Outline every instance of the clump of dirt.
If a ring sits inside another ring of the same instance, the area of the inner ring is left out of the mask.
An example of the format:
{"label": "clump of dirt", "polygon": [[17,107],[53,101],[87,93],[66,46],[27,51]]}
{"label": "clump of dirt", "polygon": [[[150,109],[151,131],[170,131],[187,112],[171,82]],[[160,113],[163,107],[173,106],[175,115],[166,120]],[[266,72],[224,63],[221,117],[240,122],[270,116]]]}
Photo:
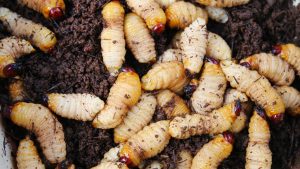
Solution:
{"label": "clump of dirt", "polygon": [[112,132],[108,130],[103,130],[92,127],[90,123],[86,123],[69,120],[63,120],[62,123],[64,128],[64,132],[66,137],[67,149],[67,159],[75,164],[78,169],[90,168],[97,165],[103,157],[104,153],[108,151],[112,147],[114,146]]}
{"label": "clump of dirt", "polygon": [[[229,44],[233,50],[233,56],[239,59],[250,55],[256,53],[263,51],[269,51],[272,45],[279,43],[293,43],[300,44],[300,33],[299,29],[300,17],[300,6],[296,7],[292,6],[292,1],[274,0],[275,4],[270,4],[266,1],[253,0],[249,4],[232,8],[228,8],[228,12],[230,16],[228,23],[225,24],[224,29],[213,29],[217,32],[222,35]],[[216,25],[212,25],[213,28]]]}

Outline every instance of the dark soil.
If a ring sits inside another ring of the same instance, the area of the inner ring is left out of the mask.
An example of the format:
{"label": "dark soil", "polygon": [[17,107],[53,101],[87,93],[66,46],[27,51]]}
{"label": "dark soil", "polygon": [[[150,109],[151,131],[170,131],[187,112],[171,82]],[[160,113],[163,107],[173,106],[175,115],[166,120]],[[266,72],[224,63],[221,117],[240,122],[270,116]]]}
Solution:
{"label": "dark soil", "polygon": [[[40,22],[54,31],[58,39],[58,44],[49,55],[39,52],[23,58],[18,61],[24,66],[21,76],[24,80],[26,90],[33,101],[38,102],[42,94],[51,92],[72,93],[80,93],[85,92],[94,94],[105,100],[111,86],[115,79],[109,77],[101,58],[99,35],[102,29],[101,7],[110,0],[65,0],[68,9],[65,18],[59,22],[46,21],[40,14],[16,4],[16,0],[7,1],[0,0],[0,6],[5,6],[36,22]],[[296,8],[291,6],[291,0],[278,0],[272,5],[260,0],[252,0],[249,4],[228,9],[230,16],[228,23],[222,25],[211,21],[208,26],[209,30],[223,36],[233,50],[233,56],[238,59],[263,51],[269,51],[273,44],[291,42],[300,46],[300,6]],[[73,162],[77,168],[88,168],[98,163],[106,151],[113,146],[112,131],[106,131],[92,128],[90,124],[63,119],[59,119],[63,125],[67,142],[68,162]],[[281,125],[271,125],[272,133],[272,139],[270,145],[273,155],[273,169],[289,169],[293,164],[300,145],[300,119],[287,116]],[[208,136],[199,136],[181,141],[173,139],[163,152],[155,158],[162,162],[166,168],[173,169],[176,163],[178,152],[182,149],[190,149],[194,154],[211,138]],[[219,169],[240,169],[245,167],[245,150],[248,140],[247,129],[235,136],[234,150],[230,157],[223,162]],[[155,37],[157,54],[162,54],[175,32],[167,29],[163,35]],[[134,68],[141,75],[145,74],[151,65],[137,63],[131,53],[127,50],[126,64]],[[24,131],[7,121],[7,135],[17,142],[24,137]],[[3,86],[7,86],[7,81],[0,79],[0,98],[1,104],[8,104],[7,92]],[[161,120],[166,118],[162,112],[158,110],[154,116],[153,121]],[[9,36],[0,23],[0,38]],[[300,89],[299,80],[292,85]]]}

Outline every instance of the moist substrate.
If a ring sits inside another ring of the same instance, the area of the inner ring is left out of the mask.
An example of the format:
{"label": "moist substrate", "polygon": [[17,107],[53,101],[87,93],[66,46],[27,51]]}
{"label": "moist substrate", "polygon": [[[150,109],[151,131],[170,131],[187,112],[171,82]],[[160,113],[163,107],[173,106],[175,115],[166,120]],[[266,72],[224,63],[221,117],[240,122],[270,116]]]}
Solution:
{"label": "moist substrate", "polygon": [[[39,102],[41,95],[51,92],[70,93],[80,93],[85,92],[94,94],[105,100],[108,94],[109,90],[115,79],[109,77],[101,58],[99,35],[102,29],[101,7],[110,0],[65,0],[67,7],[65,18],[60,21],[47,21],[39,14],[27,8],[16,4],[16,0],[7,1],[0,0],[0,6],[5,6],[36,22],[39,22],[53,30],[58,38],[58,44],[49,55],[39,51],[36,53],[18,60],[23,66],[22,78],[31,101]],[[270,51],[273,44],[290,42],[300,45],[300,6],[296,7],[291,6],[291,0],[270,0],[266,1],[252,0],[249,4],[242,6],[227,9],[230,16],[226,25],[210,21],[208,27],[210,31],[220,34],[233,49],[233,57],[239,59],[261,51]],[[77,168],[88,168],[98,163],[108,149],[114,146],[111,130],[106,131],[92,128],[89,123],[79,122],[58,118],[64,127],[68,152],[67,161],[75,164]],[[292,167],[297,153],[299,154],[300,126],[300,118],[287,116],[280,125],[271,125],[272,139],[270,145],[273,155],[273,169],[287,169]],[[189,149],[194,155],[206,142],[210,141],[210,136],[198,136],[185,140],[178,140],[172,139],[164,151],[154,158],[162,162],[165,168],[174,169],[178,160],[178,152],[183,149]],[[221,164],[220,169],[240,169],[245,167],[245,150],[248,140],[247,129],[236,135],[233,153]],[[159,36],[154,35],[156,43],[156,48],[158,55],[163,53],[175,32],[168,29],[163,35]],[[15,126],[9,120],[5,120],[8,136],[16,143],[14,151],[18,142],[27,132]],[[144,75],[152,65],[140,64],[134,60],[132,54],[127,50],[126,59],[126,64],[135,68],[140,75]],[[7,85],[7,80],[0,80],[0,99],[2,104],[9,104],[6,89],[2,87]],[[154,116],[153,121],[167,118],[159,109]],[[9,36],[0,23],[0,38]],[[299,77],[293,85],[299,89]],[[125,11],[129,11],[127,6]],[[125,4],[124,0],[120,1]]]}

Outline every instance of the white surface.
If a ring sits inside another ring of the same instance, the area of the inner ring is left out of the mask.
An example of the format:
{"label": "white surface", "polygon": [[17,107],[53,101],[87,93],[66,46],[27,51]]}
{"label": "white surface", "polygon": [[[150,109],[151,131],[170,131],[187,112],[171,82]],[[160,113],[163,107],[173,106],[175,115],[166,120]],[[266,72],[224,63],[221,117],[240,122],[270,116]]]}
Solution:
{"label": "white surface", "polygon": [[2,121],[2,117],[0,114],[0,169],[13,169],[13,165],[11,153],[11,148],[9,144],[7,144],[7,138],[6,140],[3,126]]}
{"label": "white surface", "polygon": [[300,3],[300,0],[293,0],[293,5],[296,6]]}

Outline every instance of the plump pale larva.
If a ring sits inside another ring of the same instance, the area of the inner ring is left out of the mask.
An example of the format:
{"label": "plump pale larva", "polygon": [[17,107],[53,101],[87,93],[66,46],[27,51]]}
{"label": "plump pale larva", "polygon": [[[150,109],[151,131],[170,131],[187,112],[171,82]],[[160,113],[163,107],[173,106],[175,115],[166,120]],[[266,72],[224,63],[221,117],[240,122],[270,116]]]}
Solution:
{"label": "plump pale larva", "polygon": [[181,31],[181,30],[177,32],[173,37],[170,44],[169,43],[169,47],[175,49],[179,49],[180,51],[181,46],[180,48],[180,43],[181,35],[183,31]]}
{"label": "plump pale larva", "polygon": [[134,56],[140,63],[144,63],[153,62],[156,60],[156,55],[155,44],[154,40],[151,35],[147,26],[142,18],[137,15],[133,13],[126,14],[124,26],[125,36],[126,42],[129,48],[132,52]]}
{"label": "plump pale larva", "polygon": [[47,28],[43,26],[40,24],[35,23],[30,20],[26,19],[4,7],[0,7],[0,20],[6,28],[9,31],[14,35],[20,37],[22,37],[26,39],[39,48],[43,51],[46,52],[53,48],[55,45],[57,41],[54,33]]}
{"label": "plump pale larva", "polygon": [[134,106],[131,109],[127,114],[122,123],[114,129],[114,140],[116,143],[125,142],[132,136],[142,129],[143,127],[147,126],[149,122],[150,122],[155,111],[155,110],[157,103],[156,99],[152,94],[144,93],[140,98],[139,102]]}
{"label": "plump pale larva", "polygon": [[113,162],[117,162],[119,159],[119,155],[120,149],[121,149],[123,145],[121,144],[119,144],[119,145],[110,149],[109,151],[105,153],[103,159],[102,158],[101,162],[109,162],[107,161]]}
{"label": "plump pale larva", "polygon": [[220,36],[214,33],[210,32],[208,34],[208,41],[206,51],[206,55],[219,60],[231,60],[232,56],[232,53],[230,48],[225,40]]}
{"label": "plump pale larva", "polygon": [[44,15],[45,18],[57,19],[61,18],[64,13],[65,9],[65,5],[64,0],[19,0],[20,3]]}
{"label": "plump pale larva", "polygon": [[102,162],[98,165],[94,167],[90,168],[93,169],[128,169],[127,165],[123,163],[117,162],[112,162],[108,161],[106,162]]}
{"label": "plump pale larva", "polygon": [[42,149],[43,153],[47,159],[52,163],[58,163],[63,161],[66,157],[66,144],[64,139],[64,135],[63,128],[61,124],[57,119],[50,111],[50,110],[43,106],[38,104],[28,103],[22,102],[18,102],[12,107],[11,112],[11,119],[15,124],[24,128],[34,133]]}
{"label": "plump pale larva", "polygon": [[190,113],[190,111],[187,105],[183,99],[181,97],[174,93],[168,90],[161,90],[157,95],[157,102],[160,110],[164,112],[169,120],[177,116],[182,116]]}
{"label": "plump pale larva", "polygon": [[264,77],[258,74],[258,72],[254,70],[250,70],[243,66],[236,64],[231,61],[222,61],[221,64],[222,69],[228,81],[230,82],[231,86],[242,92],[246,93],[247,96],[253,101],[265,109],[268,116],[274,121],[278,121],[282,120],[285,109],[284,103],[281,97],[271,85],[269,81]]}
{"label": "plump pale larva", "polygon": [[40,158],[36,147],[35,146],[33,141],[27,136],[26,138],[20,141],[18,148],[16,157],[17,165],[18,169],[45,169],[45,167]]}
{"label": "plump pale larva", "polygon": [[152,161],[150,164],[145,167],[145,169],[163,169],[163,165],[158,161]]}
{"label": "plump pale larva", "polygon": [[98,112],[102,110],[104,106],[104,102],[99,98],[96,96],[89,94],[68,94],[52,93],[47,95],[47,97],[48,107],[56,114],[65,118],[83,121],[89,121],[93,120]]}
{"label": "plump pale larva", "polygon": [[271,81],[277,85],[289,85],[294,81],[295,77],[295,73],[292,67],[286,62],[279,57],[275,56],[271,54],[264,53],[260,53],[248,57],[240,61],[240,63],[245,65],[245,64],[249,65],[252,69],[256,70],[262,75],[266,77]]}
{"label": "plump pale larva", "polygon": [[296,89],[292,87],[288,86],[277,86],[279,87],[275,87],[276,91],[280,94],[284,102],[286,108],[290,114],[295,115],[300,115],[300,92]]}
{"label": "plump pale larva", "polygon": [[202,113],[206,114],[222,106],[227,82],[224,74],[218,62],[214,63],[207,61],[209,62],[205,62],[204,68],[200,77],[199,84],[196,90],[193,94],[190,101],[193,109],[196,113]]}
{"label": "plump pale larva", "polygon": [[165,51],[159,58],[158,63],[160,63],[174,61],[182,62],[182,54],[181,50],[177,49],[169,49]]}
{"label": "plump pale larva", "polygon": [[213,20],[221,23],[225,23],[227,22],[229,17],[228,18],[228,14],[226,10],[222,8],[212,7],[213,6],[208,6],[207,5],[206,10],[208,14],[209,18]]}
{"label": "plump pale larva", "polygon": [[142,85],[143,89],[150,91],[154,90],[163,89],[168,89],[174,92],[178,93],[182,92],[184,86],[188,83],[188,79],[185,74],[184,67],[182,63],[177,61],[172,61],[170,62],[158,63],[154,65],[153,66],[148,72],[147,74],[142,77]]}
{"label": "plump pale larva", "polygon": [[190,169],[191,167],[193,158],[191,152],[188,150],[183,149],[183,150],[180,151],[177,158],[178,158],[176,165],[176,169]]}
{"label": "plump pale larva", "polygon": [[125,10],[124,9],[120,2],[116,1],[112,1],[104,6],[103,11],[102,9],[102,14],[104,22],[104,27],[102,31],[100,36],[101,40],[101,45],[103,61],[106,67],[111,74],[111,75],[116,76],[118,72],[125,60],[126,49],[125,48],[124,25]]}
{"label": "plump pale larva", "polygon": [[269,126],[267,122],[264,118],[264,114],[263,110],[256,109],[254,112],[249,124],[249,139],[248,146],[246,150],[246,164],[245,169],[271,169],[272,161],[272,153],[269,147],[270,135],[270,131]]}
{"label": "plump pale larva", "polygon": [[238,100],[244,104],[239,116],[237,118],[234,122],[229,130],[234,133],[238,133],[246,127],[247,119],[248,119],[246,113],[246,103],[248,106],[248,99],[247,95],[235,89],[228,89],[225,94],[224,100],[224,104],[228,104]]}
{"label": "plump pale larva", "polygon": [[14,78],[16,79],[12,79],[9,85],[8,89],[10,98],[12,102],[23,101],[26,99],[27,99],[27,94],[24,88],[23,84],[23,80],[22,80],[18,78]]}
{"label": "plump pale larva", "polygon": [[179,0],[155,0],[161,7],[165,9],[166,8],[177,1]]}
{"label": "plump pale larva", "polygon": [[286,45],[281,45],[275,46],[274,50],[273,51],[274,54],[279,54],[281,58],[290,64],[297,72],[298,76],[300,76],[300,47],[297,46],[293,44],[284,44]]}
{"label": "plump pale larva", "polygon": [[207,45],[208,39],[208,34],[207,32],[205,20],[199,18],[196,20],[188,27],[182,32],[181,37],[180,43],[183,55],[182,57],[184,68],[191,74],[199,73],[201,69],[203,63],[203,59],[206,52]]}
{"label": "plump pale larva", "polygon": [[169,132],[172,137],[179,139],[185,139],[195,135],[208,134],[217,134],[222,133],[228,130],[232,125],[236,118],[239,114],[241,110],[241,105],[238,101],[234,103],[228,104],[220,108],[213,111],[209,114],[208,115],[198,114],[187,115],[184,117],[176,117],[171,121],[169,129]]}
{"label": "plump pale larva", "polygon": [[0,56],[5,55],[9,55],[16,59],[22,56],[35,52],[35,50],[29,42],[23,39],[20,39],[16,37],[12,36],[12,37],[5,38],[0,40]]}
{"label": "plump pale larva", "polygon": [[149,29],[158,34],[159,34],[164,31],[166,22],[166,16],[163,10],[155,0],[126,0],[127,4],[132,11],[144,19]]}
{"label": "plump pale larva", "polygon": [[142,160],[147,159],[153,157],[162,151],[169,142],[170,138],[168,131],[170,121],[165,120],[150,124],[151,125],[147,126],[136,134],[131,137],[124,145],[120,152],[120,157],[121,157],[120,161],[122,161],[127,164],[132,164],[130,165],[136,166],[140,164]]}
{"label": "plump pale larva", "polygon": [[170,5],[166,10],[166,14],[169,27],[174,28],[184,29],[185,28],[195,21],[197,18],[201,18],[207,22],[208,18],[207,12],[203,9],[199,7],[198,7],[193,4],[189,2],[182,1],[178,1]]}
{"label": "plump pale larva", "polygon": [[35,50],[28,41],[21,39],[15,38],[17,37],[12,36],[12,37],[5,38],[0,40],[0,77],[12,77],[16,75],[17,73],[17,64],[15,64],[15,60],[20,57],[31,53],[35,51]]}
{"label": "plump pale larva", "polygon": [[197,153],[192,162],[192,166],[191,169],[217,169],[221,162],[228,157],[231,153],[233,149],[233,137],[231,134],[227,133],[222,135],[218,135],[212,140],[203,146]]}
{"label": "plump pale larva", "polygon": [[251,0],[196,0],[197,3],[208,6],[218,7],[222,8],[223,7],[230,7],[242,5],[246,4]]}
{"label": "plump pale larva", "polygon": [[110,128],[114,128],[120,124],[123,120],[130,108],[135,105],[138,101],[141,95],[141,85],[139,77],[136,73],[130,70],[128,70],[128,71],[120,73],[115,83],[110,90],[104,109],[100,111],[100,112],[96,117],[93,122],[93,126],[97,128],[107,129]]}

